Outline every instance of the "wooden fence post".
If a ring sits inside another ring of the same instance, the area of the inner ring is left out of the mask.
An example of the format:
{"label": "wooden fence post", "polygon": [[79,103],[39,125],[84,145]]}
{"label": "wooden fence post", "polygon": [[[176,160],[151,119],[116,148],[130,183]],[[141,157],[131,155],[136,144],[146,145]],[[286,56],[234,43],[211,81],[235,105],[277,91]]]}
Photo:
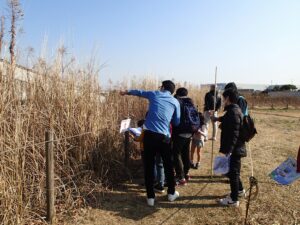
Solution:
{"label": "wooden fence post", "polygon": [[124,163],[126,167],[128,166],[129,158],[129,131],[126,131],[124,134]]}
{"label": "wooden fence post", "polygon": [[54,163],[53,144],[53,133],[49,131],[46,131],[45,135],[45,139],[46,159],[46,185],[47,205],[47,221],[51,224],[53,224],[55,215],[55,209],[54,202],[55,204],[54,187]]}
{"label": "wooden fence post", "polygon": [[297,158],[297,173],[300,173],[300,145],[299,148]]}

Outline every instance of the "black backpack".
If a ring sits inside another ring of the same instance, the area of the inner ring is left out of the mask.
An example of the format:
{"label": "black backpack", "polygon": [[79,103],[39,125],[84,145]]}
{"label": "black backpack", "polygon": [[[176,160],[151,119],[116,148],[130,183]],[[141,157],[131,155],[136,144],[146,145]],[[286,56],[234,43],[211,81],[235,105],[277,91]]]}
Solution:
{"label": "black backpack", "polygon": [[257,133],[257,132],[253,118],[248,114],[248,115],[243,116],[242,124],[241,129],[241,139],[246,142],[249,142]]}
{"label": "black backpack", "polygon": [[189,98],[179,98],[178,100],[180,104],[181,112],[181,114],[180,123],[178,127],[174,127],[174,132],[178,134],[183,133],[195,133],[200,127],[200,120],[198,112],[191,99]]}

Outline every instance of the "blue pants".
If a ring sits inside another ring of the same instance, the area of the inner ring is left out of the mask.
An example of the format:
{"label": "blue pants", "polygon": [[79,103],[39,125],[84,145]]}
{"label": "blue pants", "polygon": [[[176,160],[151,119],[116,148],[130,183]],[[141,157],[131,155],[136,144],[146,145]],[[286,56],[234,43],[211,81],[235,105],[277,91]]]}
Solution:
{"label": "blue pants", "polygon": [[163,161],[161,156],[158,152],[155,157],[155,161],[154,174],[155,179],[158,183],[160,185],[163,187],[164,187],[165,176],[164,172]]}

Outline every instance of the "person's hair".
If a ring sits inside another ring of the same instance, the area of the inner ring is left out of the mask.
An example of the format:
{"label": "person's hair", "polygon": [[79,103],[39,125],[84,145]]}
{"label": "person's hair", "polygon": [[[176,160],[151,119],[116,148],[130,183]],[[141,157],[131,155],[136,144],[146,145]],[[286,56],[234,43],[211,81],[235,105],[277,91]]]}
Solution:
{"label": "person's hair", "polygon": [[233,89],[229,88],[230,89],[226,89],[223,93],[223,97],[225,98],[229,97],[229,100],[230,102],[235,104],[236,102],[237,104],[238,98],[239,96],[237,91]]}
{"label": "person's hair", "polygon": [[188,90],[186,88],[182,87],[180,89],[179,87],[176,91],[176,95],[175,93],[176,97],[183,97],[188,95]]}
{"label": "person's hair", "polygon": [[233,90],[237,91],[237,87],[235,83],[233,82],[229,82],[231,83],[227,83],[224,88],[225,90],[229,89],[233,89]]}
{"label": "person's hair", "polygon": [[204,116],[202,112],[198,112],[198,115],[200,120],[200,124],[204,124]]}
{"label": "person's hair", "polygon": [[165,88],[163,89],[168,91],[172,93],[170,94],[173,94],[175,90],[175,84],[170,80],[166,80],[162,82],[162,87]]}
{"label": "person's hair", "polygon": [[144,125],[145,119],[141,119],[143,120],[140,120],[137,122],[137,126],[140,127],[142,127]]}

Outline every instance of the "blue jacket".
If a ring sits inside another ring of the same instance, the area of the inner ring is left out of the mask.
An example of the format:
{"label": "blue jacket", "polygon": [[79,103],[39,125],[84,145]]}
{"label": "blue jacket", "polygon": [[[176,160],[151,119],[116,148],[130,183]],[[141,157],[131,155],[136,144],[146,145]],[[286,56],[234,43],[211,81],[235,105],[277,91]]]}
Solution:
{"label": "blue jacket", "polygon": [[130,90],[127,94],[145,98],[149,100],[149,106],[148,111],[144,125],[146,129],[158,133],[166,135],[167,137],[171,137],[170,130],[170,122],[174,126],[178,126],[180,122],[180,105],[177,99],[174,98],[169,91],[152,91],[134,90]]}

